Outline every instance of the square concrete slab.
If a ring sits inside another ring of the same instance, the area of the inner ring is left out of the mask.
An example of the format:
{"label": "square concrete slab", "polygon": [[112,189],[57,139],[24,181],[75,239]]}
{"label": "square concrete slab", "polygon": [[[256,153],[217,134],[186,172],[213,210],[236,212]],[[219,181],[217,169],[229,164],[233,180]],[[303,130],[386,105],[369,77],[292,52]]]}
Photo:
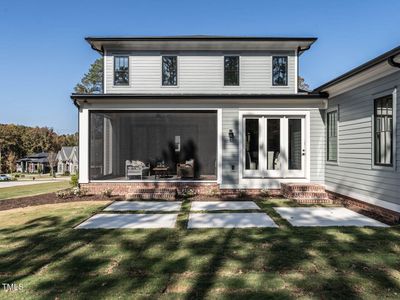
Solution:
{"label": "square concrete slab", "polygon": [[75,228],[80,229],[110,229],[125,228],[130,229],[147,228],[174,228],[177,218],[177,214],[97,214],[87,220]]}
{"label": "square concrete slab", "polygon": [[171,202],[163,201],[115,201],[109,206],[104,209],[104,211],[164,211],[168,212],[173,211],[179,211],[181,207],[182,202],[178,201],[169,201]]}
{"label": "square concrete slab", "polygon": [[263,227],[278,227],[271,218],[264,213],[191,213],[189,216],[188,227],[189,229],[198,228],[240,228]]}
{"label": "square concrete slab", "polygon": [[293,226],[300,227],[334,226],[355,226],[362,227],[366,226],[381,227],[389,227],[385,224],[345,208],[334,208],[312,207],[278,207],[274,209]]}
{"label": "square concrete slab", "polygon": [[251,201],[193,201],[191,204],[191,210],[194,211],[208,211],[229,210],[257,210],[261,209],[257,206],[257,204]]}

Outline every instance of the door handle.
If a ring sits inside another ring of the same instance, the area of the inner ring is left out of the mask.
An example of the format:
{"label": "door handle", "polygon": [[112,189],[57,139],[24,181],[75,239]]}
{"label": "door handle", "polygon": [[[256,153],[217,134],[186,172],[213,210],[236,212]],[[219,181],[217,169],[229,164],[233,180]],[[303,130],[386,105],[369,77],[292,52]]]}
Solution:
{"label": "door handle", "polygon": [[302,149],[302,155],[305,156],[305,149]]}

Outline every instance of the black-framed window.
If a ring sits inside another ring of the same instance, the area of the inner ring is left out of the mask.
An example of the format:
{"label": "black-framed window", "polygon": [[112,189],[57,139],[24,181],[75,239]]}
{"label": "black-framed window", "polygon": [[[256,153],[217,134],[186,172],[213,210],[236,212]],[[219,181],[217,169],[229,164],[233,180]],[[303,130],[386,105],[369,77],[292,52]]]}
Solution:
{"label": "black-framed window", "polygon": [[389,95],[375,99],[374,100],[374,126],[375,130],[374,135],[374,164],[384,166],[393,166],[393,96]]}
{"label": "black-framed window", "polygon": [[127,56],[115,56],[114,59],[114,85],[129,85],[129,57]]}
{"label": "black-framed window", "polygon": [[331,111],[327,113],[327,127],[326,125],[327,131],[327,161],[337,162],[337,155],[338,151],[337,146],[338,141],[337,128],[338,116],[338,112],[336,109],[335,111]]}
{"label": "black-framed window", "polygon": [[227,86],[239,86],[239,56],[224,56],[224,85]]}
{"label": "black-framed window", "polygon": [[177,86],[178,82],[177,73],[178,75],[177,66],[177,56],[163,56],[162,59],[162,85],[165,86]]}
{"label": "black-framed window", "polygon": [[286,56],[273,56],[272,61],[272,82],[273,86],[287,86],[288,84],[288,57]]}

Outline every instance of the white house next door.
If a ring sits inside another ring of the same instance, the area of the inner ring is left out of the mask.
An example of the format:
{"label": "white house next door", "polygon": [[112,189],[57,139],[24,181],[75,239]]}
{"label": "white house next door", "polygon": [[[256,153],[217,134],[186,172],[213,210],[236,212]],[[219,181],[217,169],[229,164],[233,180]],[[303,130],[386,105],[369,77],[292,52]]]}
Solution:
{"label": "white house next door", "polygon": [[242,142],[242,150],[243,178],[304,178],[306,167],[306,115],[287,115],[267,114],[265,115],[244,115],[242,122]]}

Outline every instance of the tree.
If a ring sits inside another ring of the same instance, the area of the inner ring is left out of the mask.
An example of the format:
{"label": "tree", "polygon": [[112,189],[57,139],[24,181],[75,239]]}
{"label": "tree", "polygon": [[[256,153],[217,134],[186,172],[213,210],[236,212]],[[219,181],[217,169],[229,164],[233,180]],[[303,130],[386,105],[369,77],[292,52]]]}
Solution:
{"label": "tree", "polygon": [[53,152],[57,153],[61,148],[63,146],[77,146],[78,142],[78,134],[69,134],[57,135],[52,128],[44,127],[29,127],[20,125],[8,124],[0,124],[0,173],[9,171],[10,167],[9,160],[14,156],[17,160],[27,155],[40,152]]}
{"label": "tree", "polygon": [[103,58],[98,58],[90,67],[88,73],[85,74],[80,83],[79,83],[75,86],[74,90],[76,93],[85,94],[89,94],[102,93],[103,89]]}
{"label": "tree", "polygon": [[8,155],[7,158],[7,168],[10,173],[13,173],[15,171],[16,157],[15,153],[11,151]]}
{"label": "tree", "polygon": [[310,88],[308,84],[306,83],[305,82],[304,78],[300,76],[298,76],[298,88],[305,91],[309,92],[310,90]]}
{"label": "tree", "polygon": [[54,174],[54,169],[57,164],[57,154],[54,152],[49,152],[48,155],[48,160],[50,167],[50,172],[53,177],[54,177],[55,173]]}

